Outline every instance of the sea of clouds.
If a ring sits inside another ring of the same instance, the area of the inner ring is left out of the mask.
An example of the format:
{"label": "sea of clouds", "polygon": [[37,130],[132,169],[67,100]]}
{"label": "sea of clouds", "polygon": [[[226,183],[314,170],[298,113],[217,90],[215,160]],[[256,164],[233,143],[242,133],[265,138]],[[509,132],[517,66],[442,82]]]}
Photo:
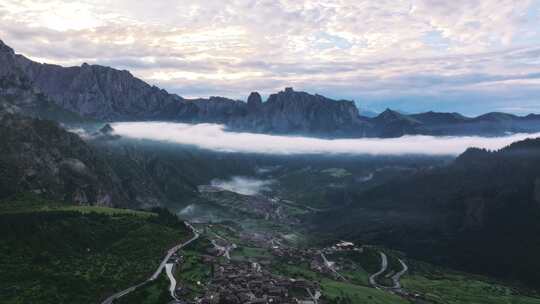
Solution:
{"label": "sea of clouds", "polygon": [[441,155],[458,155],[470,147],[484,148],[490,150],[497,150],[522,139],[540,137],[540,133],[530,134],[516,134],[500,137],[488,137],[468,136],[458,137],[408,136],[387,139],[377,138],[337,139],[326,139],[306,137],[273,135],[226,131],[224,125],[214,124],[193,124],[162,122],[125,122],[111,124],[117,135],[129,138],[160,141],[194,146],[203,149],[225,152],[274,154],[282,155],[301,154],[339,154],[362,155],[405,155],[410,154]]}

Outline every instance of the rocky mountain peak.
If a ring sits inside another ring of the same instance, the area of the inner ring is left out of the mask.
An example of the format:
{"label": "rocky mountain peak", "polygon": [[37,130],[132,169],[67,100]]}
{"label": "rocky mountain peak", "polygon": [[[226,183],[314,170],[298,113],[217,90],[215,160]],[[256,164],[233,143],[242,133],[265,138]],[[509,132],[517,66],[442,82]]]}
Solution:
{"label": "rocky mountain peak", "polygon": [[526,114],[525,119],[539,119],[540,117],[540,115],[538,114],[531,113],[527,115]]}
{"label": "rocky mountain peak", "polygon": [[12,78],[14,74],[19,72],[14,61],[15,55],[13,49],[6,45],[0,40],[0,77],[4,77],[9,74]]}
{"label": "rocky mountain peak", "polygon": [[423,123],[428,124],[444,124],[461,123],[465,122],[470,119],[458,113],[447,113],[430,111],[428,112],[410,115],[410,117]]}
{"label": "rocky mountain peak", "polygon": [[14,50],[10,47],[5,44],[1,39],[0,42],[0,52],[4,53],[8,53],[14,55]]}
{"label": "rocky mountain peak", "polygon": [[517,118],[517,116],[511,114],[498,112],[490,112],[475,118],[476,120],[493,121],[497,122],[500,121],[511,121]]}
{"label": "rocky mountain peak", "polygon": [[110,124],[105,124],[99,131],[104,134],[109,134],[113,132],[114,130]]}
{"label": "rocky mountain peak", "polygon": [[403,115],[396,111],[395,111],[388,108],[386,110],[379,114],[376,118],[378,120],[382,120],[386,121],[402,119],[404,118],[404,115]]}
{"label": "rocky mountain peak", "polygon": [[253,111],[259,109],[262,105],[262,100],[261,95],[257,92],[252,92],[249,96],[247,102],[248,109],[249,111]]}
{"label": "rocky mountain peak", "polygon": [[406,134],[412,134],[416,132],[416,128],[422,125],[422,123],[414,118],[407,115],[402,114],[396,111],[390,109],[386,109],[386,110],[371,120],[376,126],[378,136],[387,137],[397,137],[402,136]]}
{"label": "rocky mountain peak", "polygon": [[252,93],[248,101],[248,107],[259,107],[258,113],[257,117],[250,117],[250,121],[248,124],[251,128],[265,132],[290,133],[331,134],[342,132],[357,133],[361,124],[360,118],[358,110],[352,101],[340,100],[335,100],[319,95],[315,95],[300,91],[295,91],[293,88],[289,87],[284,90],[270,95],[267,101],[263,104],[258,93]]}

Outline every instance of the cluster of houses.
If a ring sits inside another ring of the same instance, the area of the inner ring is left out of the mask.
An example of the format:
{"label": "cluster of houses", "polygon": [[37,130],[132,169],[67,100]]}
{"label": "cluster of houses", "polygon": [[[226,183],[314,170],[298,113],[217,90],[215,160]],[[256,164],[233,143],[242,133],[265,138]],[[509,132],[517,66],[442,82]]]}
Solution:
{"label": "cluster of houses", "polygon": [[358,246],[351,242],[345,241],[341,241],[330,247],[324,249],[325,253],[331,253],[347,251],[352,251],[363,252],[363,246]]}
{"label": "cluster of houses", "polygon": [[[211,266],[211,279],[204,284],[204,291],[195,298],[195,303],[208,304],[261,304],[265,303],[272,304],[321,304],[325,301],[321,298],[321,288],[318,283],[300,279],[294,279],[274,274],[269,271],[271,257],[262,257],[242,259],[231,258],[229,252],[234,250],[236,246],[218,235],[217,238],[211,241],[212,247],[206,249],[206,253],[201,256],[203,262]],[[291,247],[282,244],[280,239],[276,238],[274,234],[270,233],[250,231],[241,231],[238,236],[247,244],[257,248],[266,248],[275,257],[281,257],[284,262],[289,264],[308,263],[312,270],[332,276],[337,275],[336,268],[327,266],[331,262],[326,260],[324,253],[330,253],[342,251],[359,251],[363,249],[349,242],[340,242],[324,249]]]}
{"label": "cluster of houses", "polygon": [[261,268],[260,264],[246,261],[206,260],[214,263],[213,277],[207,286],[205,295],[200,299],[199,303],[206,304],[219,304],[223,303],[232,304],[261,304],[265,303],[274,304],[295,304],[317,304],[318,302],[314,295],[320,293],[318,284],[304,280],[296,280],[275,275]]}
{"label": "cluster of houses", "polygon": [[279,257],[287,258],[291,261],[307,262],[311,261],[314,256],[318,254],[318,250],[315,249],[305,248],[300,249],[300,248],[281,246],[271,246],[271,251],[272,255]]}

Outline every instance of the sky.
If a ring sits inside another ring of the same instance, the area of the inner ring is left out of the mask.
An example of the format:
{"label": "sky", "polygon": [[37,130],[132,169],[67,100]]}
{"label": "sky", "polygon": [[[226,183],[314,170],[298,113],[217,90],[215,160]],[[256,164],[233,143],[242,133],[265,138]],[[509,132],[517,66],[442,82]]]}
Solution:
{"label": "sky", "polygon": [[0,38],[18,52],[38,61],[70,66],[84,63],[99,64],[130,70],[136,77],[185,97],[222,96],[245,100],[251,91],[258,91],[265,96],[291,86],[296,89],[325,95],[332,98],[354,100],[361,110],[381,111],[388,107],[408,112],[434,111],[457,111],[471,116],[495,110],[523,114],[532,112],[540,113],[540,0],[282,0],[136,0],[59,1],[55,0],[1,0],[0,5]]}
{"label": "sky", "polygon": [[[226,131],[225,126],[216,124],[192,124],[161,122],[124,122],[111,124],[115,134],[128,138],[164,142],[175,144],[186,145],[208,150],[229,153],[249,153],[283,155],[372,155],[376,156],[383,155],[388,156],[413,155],[456,156],[466,151],[467,148],[474,147],[492,150],[498,150],[515,142],[530,138],[540,138],[540,133],[532,134],[516,134],[500,137],[489,137],[467,136],[454,137],[414,136],[405,136],[397,138],[326,139],[310,137],[286,136]],[[232,187],[236,184],[246,181],[233,181],[229,183],[215,184],[222,187]],[[265,185],[252,184],[253,188]]]}

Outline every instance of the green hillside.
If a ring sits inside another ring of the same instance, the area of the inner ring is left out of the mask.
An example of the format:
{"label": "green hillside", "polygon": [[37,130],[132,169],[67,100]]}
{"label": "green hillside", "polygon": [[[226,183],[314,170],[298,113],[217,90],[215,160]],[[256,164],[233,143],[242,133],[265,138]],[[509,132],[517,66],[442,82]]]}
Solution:
{"label": "green hillside", "polygon": [[[0,203],[0,228],[2,232],[0,239],[0,302],[8,304],[17,303],[96,303],[113,293],[131,285],[143,281],[155,270],[166,250],[190,236],[182,223],[165,211],[156,209],[154,213],[111,209],[96,207],[68,207],[49,202],[19,201],[6,201]],[[20,213],[14,209],[15,204],[21,207]]]}

